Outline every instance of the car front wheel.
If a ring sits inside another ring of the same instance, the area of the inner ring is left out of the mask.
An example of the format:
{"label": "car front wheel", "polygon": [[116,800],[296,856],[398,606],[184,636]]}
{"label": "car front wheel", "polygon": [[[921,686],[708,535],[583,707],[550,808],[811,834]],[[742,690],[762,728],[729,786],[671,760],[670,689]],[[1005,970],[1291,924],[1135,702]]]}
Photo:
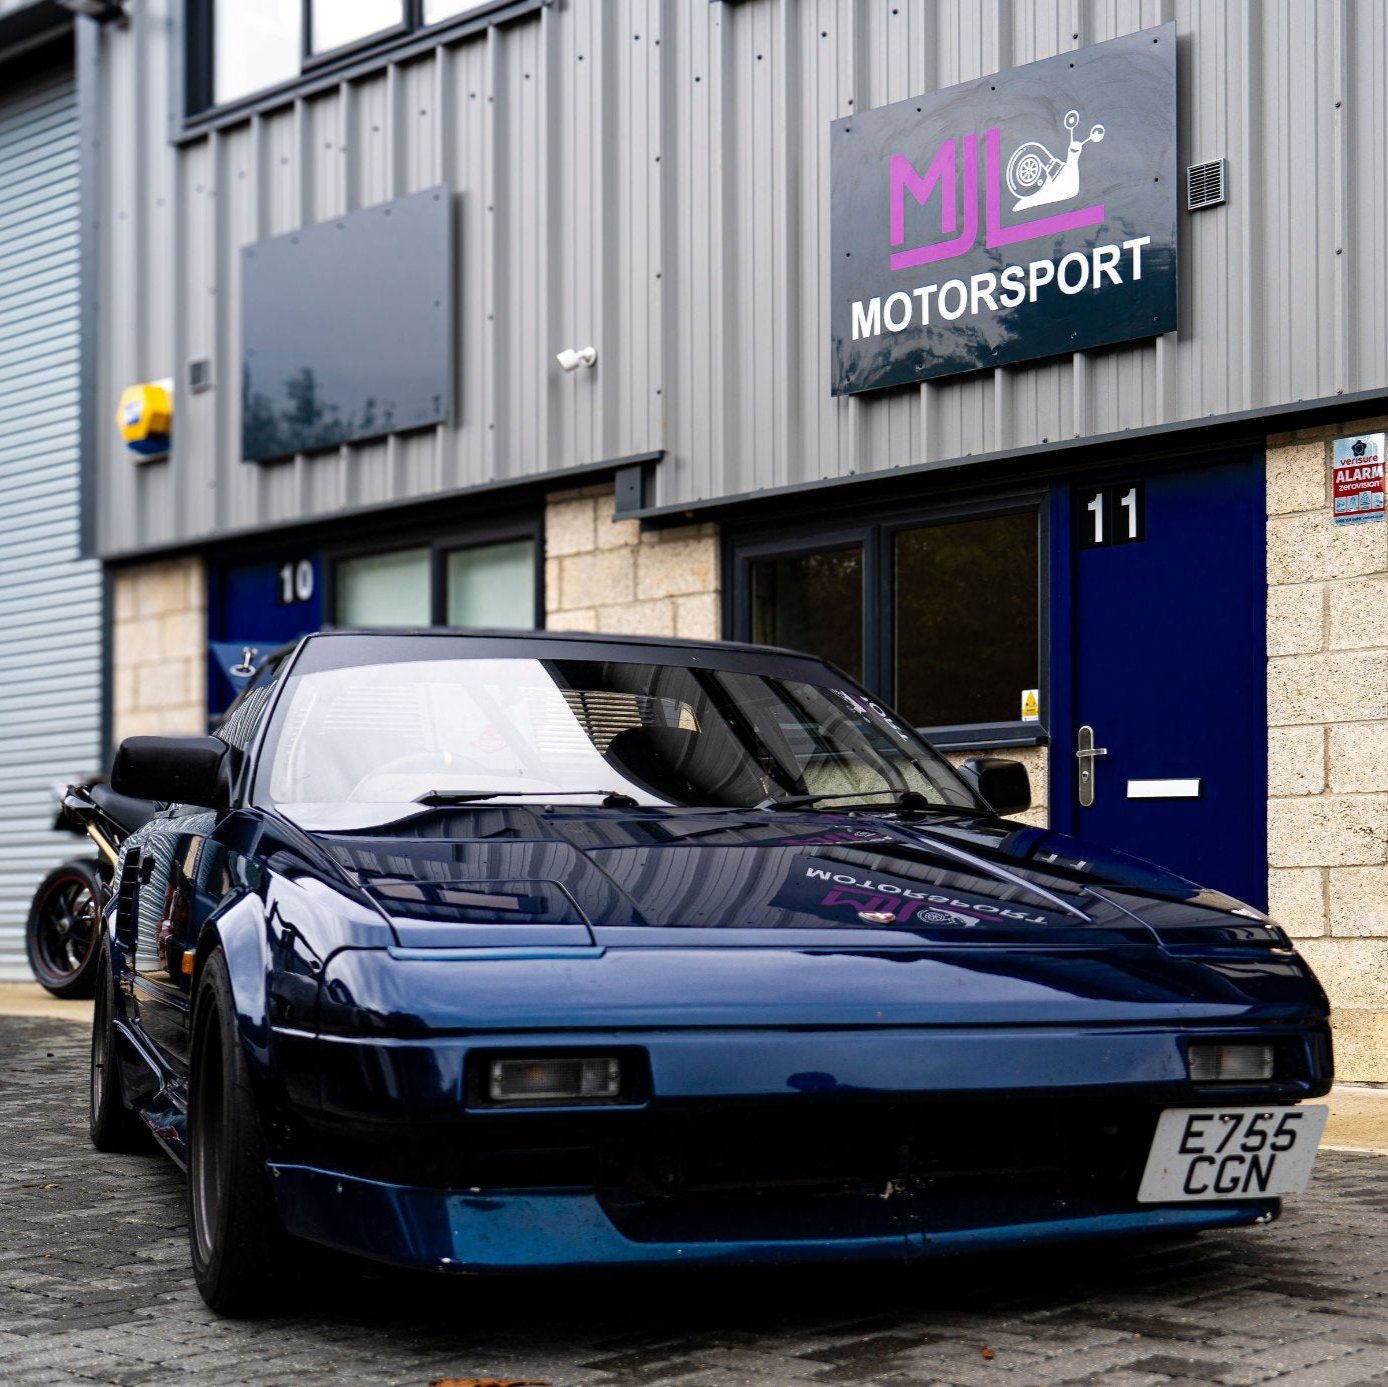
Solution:
{"label": "car front wheel", "polygon": [[251,1316],[273,1308],[288,1254],[288,1241],[277,1214],[267,1170],[265,1146],[250,1085],[247,1062],[237,1032],[234,1001],[224,955],[218,950],[209,955],[200,972],[194,1001],[188,1117],[188,1191],[191,1256],[198,1290],[209,1307],[227,1316]]}

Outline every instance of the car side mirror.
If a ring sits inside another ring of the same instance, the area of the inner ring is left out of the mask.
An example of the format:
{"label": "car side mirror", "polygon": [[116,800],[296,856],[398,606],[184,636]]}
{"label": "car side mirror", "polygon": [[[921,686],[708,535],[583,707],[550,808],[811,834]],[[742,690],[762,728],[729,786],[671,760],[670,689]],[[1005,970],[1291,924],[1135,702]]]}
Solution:
{"label": "car side mirror", "polygon": [[1024,765],[1014,760],[976,756],[965,761],[963,767],[981,797],[1000,817],[1023,812],[1031,807],[1032,797],[1028,773]]}
{"label": "car side mirror", "polygon": [[220,809],[227,807],[230,801],[229,746],[219,739],[209,736],[168,737],[137,736],[124,739],[117,750],[110,777],[111,789],[134,798]]}

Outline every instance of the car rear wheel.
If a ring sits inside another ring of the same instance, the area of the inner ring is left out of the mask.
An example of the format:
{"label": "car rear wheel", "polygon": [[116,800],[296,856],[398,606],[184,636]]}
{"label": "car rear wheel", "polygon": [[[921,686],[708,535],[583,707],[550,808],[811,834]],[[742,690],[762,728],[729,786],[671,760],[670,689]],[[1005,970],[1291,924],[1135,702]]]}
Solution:
{"label": "car rear wheel", "polygon": [[97,951],[96,985],[91,1052],[89,1127],[92,1143],[99,1151],[124,1153],[149,1150],[152,1140],[145,1126],[126,1104],[117,1054],[115,980],[108,947],[103,942]]}
{"label": "car rear wheel", "polygon": [[30,966],[40,984],[53,995],[63,998],[92,997],[96,986],[100,904],[106,891],[96,864],[74,859],[58,866],[43,879],[33,896],[26,927],[26,945]]}
{"label": "car rear wheel", "polygon": [[290,1249],[276,1210],[266,1165],[265,1146],[251,1089],[247,1063],[237,1031],[233,996],[224,955],[217,949],[203,963],[194,1000],[188,1119],[188,1192],[191,1256],[198,1290],[209,1307],[227,1316],[252,1316],[273,1307]]}

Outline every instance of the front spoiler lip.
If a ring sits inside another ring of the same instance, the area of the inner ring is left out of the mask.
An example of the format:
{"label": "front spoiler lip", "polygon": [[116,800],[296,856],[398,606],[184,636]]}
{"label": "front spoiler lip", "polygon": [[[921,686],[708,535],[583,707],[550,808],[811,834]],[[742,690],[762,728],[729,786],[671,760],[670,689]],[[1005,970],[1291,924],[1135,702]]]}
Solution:
{"label": "front spoiler lip", "polygon": [[282,1220],[294,1236],[401,1267],[456,1272],[515,1272],[643,1265],[730,1265],[865,1261],[906,1261],[1083,1240],[1232,1227],[1273,1220],[1281,1210],[1279,1199],[1199,1205],[1157,1205],[1111,1212],[941,1231],[907,1230],[887,1236],[693,1242],[642,1242],[625,1237],[608,1218],[590,1189],[440,1190],[373,1181],[310,1166],[272,1163],[269,1168]]}

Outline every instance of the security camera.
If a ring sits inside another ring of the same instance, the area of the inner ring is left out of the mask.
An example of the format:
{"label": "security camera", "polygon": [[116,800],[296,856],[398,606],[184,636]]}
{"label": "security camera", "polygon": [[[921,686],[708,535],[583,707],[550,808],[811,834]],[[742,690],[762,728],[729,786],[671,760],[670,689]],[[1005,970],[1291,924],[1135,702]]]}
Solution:
{"label": "security camera", "polygon": [[566,372],[573,372],[581,366],[591,367],[596,364],[597,356],[597,349],[593,346],[589,346],[579,349],[563,349],[557,355],[558,364]]}

